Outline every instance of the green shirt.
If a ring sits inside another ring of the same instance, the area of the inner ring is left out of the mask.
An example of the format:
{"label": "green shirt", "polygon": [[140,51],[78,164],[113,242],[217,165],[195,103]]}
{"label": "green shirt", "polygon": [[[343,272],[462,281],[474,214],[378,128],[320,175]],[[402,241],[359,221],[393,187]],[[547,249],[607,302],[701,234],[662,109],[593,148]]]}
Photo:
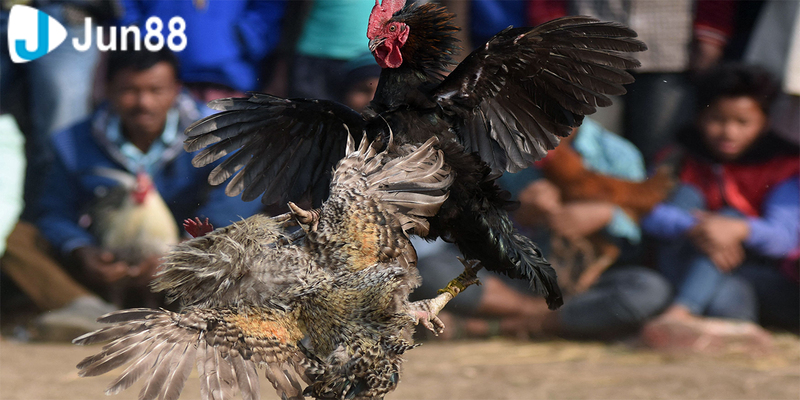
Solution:
{"label": "green shirt", "polygon": [[299,54],[310,56],[343,60],[349,60],[359,55],[367,50],[368,42],[366,35],[369,16],[372,8],[375,4],[374,0],[316,0],[313,5],[299,40],[297,50]]}

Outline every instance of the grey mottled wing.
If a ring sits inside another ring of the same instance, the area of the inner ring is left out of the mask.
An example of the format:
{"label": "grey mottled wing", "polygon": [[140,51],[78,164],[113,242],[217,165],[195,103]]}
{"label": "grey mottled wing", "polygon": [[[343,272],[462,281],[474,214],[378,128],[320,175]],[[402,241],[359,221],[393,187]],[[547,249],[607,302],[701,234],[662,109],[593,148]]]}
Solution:
{"label": "grey mottled wing", "polygon": [[168,300],[180,300],[182,306],[215,307],[245,303],[260,305],[281,304],[308,293],[312,288],[305,275],[311,263],[310,257],[305,249],[297,245],[303,236],[287,234],[279,218],[258,214],[177,245],[163,258],[160,270],[151,286],[154,291],[167,293]]}
{"label": "grey mottled wing", "polygon": [[445,111],[463,117],[466,121],[459,134],[467,150],[478,152],[493,169],[514,172],[527,167],[557,145],[560,137],[568,136],[572,127],[579,126],[584,116],[595,112],[596,108],[610,105],[612,101],[605,95],[620,95],[625,93],[624,85],[634,80],[624,69],[639,67],[639,62],[625,53],[645,50],[646,46],[637,40],[635,31],[616,23],[601,22],[589,17],[575,16],[557,19],[532,28],[509,28],[497,34],[483,46],[472,52],[433,92],[433,97]]}
{"label": "grey mottled wing", "polygon": [[125,369],[108,387],[106,394],[115,394],[126,389],[140,379],[144,382],[139,394],[139,400],[174,400],[178,398],[194,366],[196,366],[201,383],[201,398],[217,400],[233,399],[238,390],[245,400],[259,399],[260,394],[258,368],[265,367],[266,374],[281,398],[302,399],[302,390],[309,382],[305,370],[314,363],[306,359],[296,344],[303,336],[296,319],[296,313],[274,309],[238,307],[210,309],[189,308],[179,313],[163,310],[141,309],[122,310],[103,316],[99,321],[115,324],[76,338],[73,343],[85,345],[109,341],[98,354],[86,358],[77,365],[80,376],[97,376],[126,365]]}

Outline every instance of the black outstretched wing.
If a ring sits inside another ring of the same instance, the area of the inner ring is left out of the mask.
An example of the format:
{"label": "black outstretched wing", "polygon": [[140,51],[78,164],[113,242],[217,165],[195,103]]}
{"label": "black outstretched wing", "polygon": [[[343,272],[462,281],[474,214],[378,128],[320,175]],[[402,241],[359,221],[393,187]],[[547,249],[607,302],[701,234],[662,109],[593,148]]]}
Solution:
{"label": "black outstretched wing", "polygon": [[215,100],[209,103],[209,107],[222,111],[196,122],[186,129],[185,150],[191,152],[202,150],[193,158],[193,165],[199,167],[207,165],[227,155],[232,154],[209,174],[209,183],[217,186],[233,176],[225,191],[230,196],[242,195],[243,200],[248,201],[258,198],[263,193],[262,202],[266,204],[285,203],[290,200],[299,201],[302,196],[310,195],[316,207],[327,197],[332,169],[344,155],[348,134],[361,138],[366,123],[362,116],[348,107],[333,101],[305,99],[286,99],[266,94],[253,94],[248,98],[230,98]]}
{"label": "black outstretched wing", "polygon": [[482,47],[472,52],[433,92],[433,97],[445,111],[466,118],[459,134],[468,151],[477,151],[493,169],[514,172],[527,167],[532,162],[542,157],[559,143],[559,138],[569,135],[572,127],[580,126],[584,115],[596,112],[596,107],[611,105],[611,100],[605,95],[620,95],[626,92],[622,85],[633,82],[633,77],[623,69],[639,67],[639,61],[623,53],[646,50],[646,46],[637,40],[635,31],[616,23],[601,22],[589,17],[578,16],[557,19],[532,28],[509,28],[497,34]]}

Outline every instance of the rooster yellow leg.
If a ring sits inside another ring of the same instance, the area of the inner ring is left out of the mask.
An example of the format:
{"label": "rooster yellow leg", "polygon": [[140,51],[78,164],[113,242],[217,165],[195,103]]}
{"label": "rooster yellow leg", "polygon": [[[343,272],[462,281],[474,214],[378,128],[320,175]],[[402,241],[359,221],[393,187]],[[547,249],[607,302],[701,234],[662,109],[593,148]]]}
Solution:
{"label": "rooster yellow leg", "polygon": [[446,287],[438,291],[438,295],[431,299],[427,299],[414,302],[409,305],[410,311],[417,324],[421,324],[437,335],[443,332],[445,327],[444,323],[438,318],[438,314],[450,300],[471,285],[475,284],[481,285],[476,273],[483,267],[478,260],[471,260],[467,261],[459,257],[458,258],[464,266],[465,271],[448,283]]}

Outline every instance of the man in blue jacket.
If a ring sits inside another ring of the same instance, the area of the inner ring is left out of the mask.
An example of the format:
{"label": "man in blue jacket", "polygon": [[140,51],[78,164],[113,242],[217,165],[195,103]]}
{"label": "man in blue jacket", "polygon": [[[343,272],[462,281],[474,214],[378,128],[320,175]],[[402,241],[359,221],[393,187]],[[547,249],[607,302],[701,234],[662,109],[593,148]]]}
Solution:
{"label": "man in blue jacket", "polygon": [[178,78],[177,59],[167,50],[151,53],[143,47],[141,51],[110,52],[107,79],[107,104],[100,107],[88,119],[52,136],[55,161],[44,181],[45,189],[37,206],[38,216],[36,226],[51,248],[50,253],[59,263],[30,259],[36,253],[36,232],[30,227],[18,225],[15,237],[9,239],[9,246],[2,268],[42,310],[56,309],[38,318],[41,328],[68,325],[79,329],[92,328],[91,320],[113,308],[96,294],[107,297],[120,289],[120,283],[137,284],[143,293],[157,265],[157,257],[151,257],[149,263],[126,265],[101,246],[98,233],[90,233],[82,216],[87,207],[120,183],[105,174],[97,174],[99,170],[117,170],[133,175],[144,172],[151,177],[154,186],[176,221],[164,221],[166,226],[193,217],[209,218],[215,226],[223,226],[258,212],[260,204],[226,196],[223,188],[211,188],[207,182],[209,168],[198,169],[191,165],[192,155],[183,150],[183,131],[189,124],[205,115],[195,101],[182,92]]}

